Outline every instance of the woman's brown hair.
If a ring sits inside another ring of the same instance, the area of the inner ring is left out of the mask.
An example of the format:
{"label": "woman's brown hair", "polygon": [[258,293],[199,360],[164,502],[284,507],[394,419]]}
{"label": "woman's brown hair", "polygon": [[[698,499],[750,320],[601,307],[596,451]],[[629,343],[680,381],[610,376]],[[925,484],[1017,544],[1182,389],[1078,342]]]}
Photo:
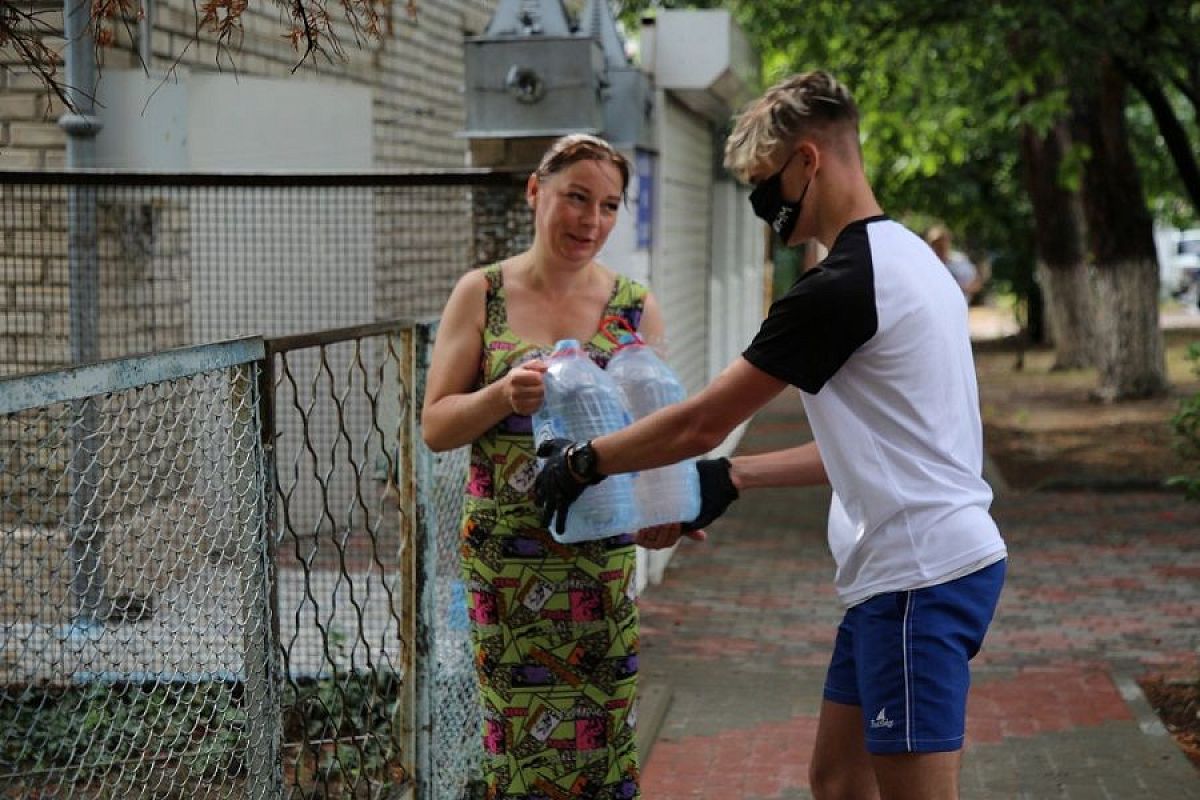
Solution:
{"label": "woman's brown hair", "polygon": [[539,182],[565,169],[575,163],[586,160],[592,160],[611,163],[617,168],[621,178],[621,195],[624,200],[631,175],[630,163],[627,158],[601,138],[587,134],[570,134],[557,139],[546,152],[534,173]]}

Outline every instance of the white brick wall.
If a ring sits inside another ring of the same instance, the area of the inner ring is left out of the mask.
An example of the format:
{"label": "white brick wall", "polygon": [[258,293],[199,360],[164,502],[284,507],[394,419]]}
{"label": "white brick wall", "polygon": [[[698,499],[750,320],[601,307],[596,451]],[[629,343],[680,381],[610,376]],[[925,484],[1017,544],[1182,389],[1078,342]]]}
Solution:
{"label": "white brick wall", "polygon": [[[347,60],[331,62],[318,55],[296,69],[299,53],[292,48],[278,8],[267,2],[251,4],[243,17],[244,35],[237,49],[219,49],[210,33],[193,42],[198,18],[192,0],[151,0],[153,22],[151,73],[166,74],[175,67],[194,73],[220,70],[240,76],[340,83],[372,90],[375,165],[382,168],[460,167],[466,163],[467,141],[454,135],[465,126],[463,37],[483,33],[498,0],[418,0],[418,18],[409,20],[403,1],[392,5],[391,33],[386,40],[357,43],[343,22],[338,24]],[[59,363],[67,353],[65,204],[61,195],[41,203],[31,217],[28,199],[15,196],[11,187],[0,189],[0,374],[42,368]],[[0,68],[0,170],[51,170],[65,166],[66,134],[56,125],[64,106],[33,71],[19,67],[14,70]],[[155,267],[151,283],[130,283],[142,287],[127,300],[135,306],[152,284],[167,327],[183,326],[178,335],[185,338],[190,313],[186,276],[163,274]],[[415,255],[403,249],[395,253],[382,252],[377,312],[391,315],[404,308],[405,259]],[[103,51],[101,71],[140,67],[136,53],[137,23],[115,24],[115,45]],[[441,245],[420,254],[422,269],[433,261],[445,265],[448,287],[458,272],[470,266],[469,252]],[[38,0],[48,9],[44,22],[61,29],[62,5]],[[130,345],[126,341],[103,341],[104,354],[124,353]],[[105,281],[120,280],[108,259],[101,266]],[[120,315],[124,308],[106,308],[106,320]],[[61,38],[46,43],[62,48]],[[337,0],[328,0],[335,17]],[[41,355],[16,357],[36,351]]]}
{"label": "white brick wall", "polygon": [[[497,4],[497,0],[418,0],[417,19],[409,20],[404,3],[392,4],[391,34],[385,41],[365,41],[358,45],[343,22],[338,27],[346,57],[345,63],[313,57],[293,73],[300,56],[291,46],[277,8],[268,3],[251,4],[243,16],[244,35],[237,49],[219,49],[209,32],[193,42],[197,19],[191,0],[154,0],[151,71],[164,72],[177,65],[191,70],[235,72],[239,75],[342,82],[371,88],[374,92],[376,163],[382,167],[459,167],[465,163],[466,141],[454,136],[465,124],[463,85],[463,37],[481,33]],[[55,123],[63,108],[34,73],[18,67],[12,73],[0,68],[0,170],[48,169],[62,167],[65,136]],[[139,66],[135,52],[136,22],[115,25],[115,46],[103,52],[103,68],[126,68]],[[51,6],[46,22],[60,27],[62,14]],[[330,9],[337,18],[336,0],[330,0]],[[61,38],[48,43],[61,48]]]}

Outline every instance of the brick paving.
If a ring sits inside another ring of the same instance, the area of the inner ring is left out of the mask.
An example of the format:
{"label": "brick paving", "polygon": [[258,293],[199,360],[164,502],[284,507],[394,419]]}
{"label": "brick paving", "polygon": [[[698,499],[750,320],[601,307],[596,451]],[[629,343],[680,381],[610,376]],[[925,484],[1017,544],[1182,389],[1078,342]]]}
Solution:
{"label": "brick paving", "polygon": [[[961,796],[970,800],[1069,798],[1200,800],[1200,775],[1162,729],[1134,682],[1145,674],[1195,675],[1200,665],[1200,506],[1169,493],[1002,493],[992,507],[1010,547],[1009,576],[995,622],[975,666]],[[825,667],[841,608],[832,590],[832,563],[823,536],[829,489],[764,490],[743,498],[711,529],[709,543],[680,545],[661,583],[650,587],[641,599],[643,685],[670,688],[671,701],[644,769],[643,795],[649,800],[787,800],[810,797],[807,775]],[[742,452],[770,449],[811,439],[797,396],[789,392],[755,418],[740,446]]]}

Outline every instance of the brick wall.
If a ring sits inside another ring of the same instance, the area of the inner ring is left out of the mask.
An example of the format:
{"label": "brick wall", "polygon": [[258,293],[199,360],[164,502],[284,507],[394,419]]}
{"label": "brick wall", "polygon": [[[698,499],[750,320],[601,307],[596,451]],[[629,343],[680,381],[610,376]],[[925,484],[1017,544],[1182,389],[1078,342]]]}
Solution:
{"label": "brick wall", "polygon": [[[236,50],[219,49],[210,33],[195,41],[196,15],[191,0],[153,0],[152,72],[163,73],[176,63],[192,71],[221,69],[241,75],[342,83],[372,89],[375,163],[380,168],[454,168],[467,163],[467,141],[454,135],[465,125],[463,38],[483,33],[497,0],[418,0],[416,19],[409,19],[404,3],[394,3],[387,40],[356,43],[344,23],[340,29],[347,60],[329,62],[319,55],[299,67],[277,7],[270,2],[252,3],[243,17],[245,35]],[[148,201],[144,199],[97,204],[102,298],[100,355],[110,356],[184,344],[190,332],[189,265],[186,233],[172,228],[187,221],[187,213],[167,214],[158,201]],[[67,301],[69,282],[66,256],[65,189],[54,188],[32,201],[0,186],[0,375],[57,367],[69,359]],[[437,240],[422,220],[434,217],[444,231],[449,214],[468,219],[465,199],[444,201],[421,209],[384,193],[376,207],[378,255],[376,308],[364,310],[363,319],[437,313],[458,273],[470,266],[469,245]],[[64,107],[26,67],[0,69],[0,170],[58,169],[64,167],[66,138],[56,122]],[[116,42],[102,51],[101,80],[105,69],[136,68],[136,23],[115,26]],[[437,263],[446,277],[427,297],[413,297],[412,274]],[[61,29],[61,4],[36,0],[44,10],[44,22]],[[463,242],[469,242],[470,232],[459,230]],[[16,58],[6,50],[0,58]]]}
{"label": "brick wall", "polygon": [[[317,57],[296,69],[298,55],[287,40],[277,7],[268,1],[252,3],[243,18],[245,35],[235,50],[221,51],[208,33],[195,42],[196,14],[190,0],[153,0],[152,72],[163,73],[177,63],[191,72],[220,70],[241,75],[341,83],[372,89],[375,163],[380,168],[455,168],[467,164],[467,141],[454,135],[465,125],[463,38],[483,33],[497,0],[419,0],[416,20],[408,19],[403,2],[392,3],[391,33],[385,41],[356,44],[348,30],[341,28],[347,60],[330,62]],[[189,194],[146,189],[127,193],[117,186],[95,190],[100,302],[98,356],[112,357],[192,343],[192,269],[205,269],[189,251]],[[69,279],[66,187],[0,186],[0,376],[52,369],[70,362]],[[362,319],[436,315],[459,274],[473,265],[469,189],[446,189],[429,191],[377,191],[374,207],[376,253],[374,308],[363,309]],[[56,121],[65,108],[27,68],[0,68],[0,170],[50,170],[64,167],[66,138]],[[137,67],[135,24],[115,26],[116,42],[103,51],[101,70]],[[61,30],[62,3],[39,1],[45,23]],[[61,52],[63,41],[46,42]],[[441,277],[430,283],[431,268]]]}
{"label": "brick wall", "polygon": [[[219,69],[242,75],[342,82],[373,89],[376,163],[382,167],[459,167],[465,163],[466,143],[454,135],[465,123],[462,38],[482,33],[496,5],[496,0],[419,0],[416,20],[409,19],[403,2],[392,3],[391,35],[384,40],[356,43],[344,23],[339,29],[347,61],[312,58],[294,72],[300,55],[290,45],[276,5],[265,0],[250,5],[243,17],[245,35],[236,49],[219,49],[210,33],[195,39],[196,19],[191,0],[153,0],[152,71],[162,73],[176,64],[195,71]],[[17,63],[11,48],[0,53],[0,170],[57,169],[65,164],[65,136],[55,122],[64,110],[60,101],[43,86],[38,76]],[[102,51],[102,69],[138,67],[135,43],[137,24],[116,25],[114,45]],[[47,25],[61,31],[62,4],[35,0]],[[62,51],[62,39],[46,42],[54,49]],[[330,0],[331,14],[338,18],[337,0]]]}
{"label": "brick wall", "polygon": [[[107,358],[188,344],[191,331],[190,300],[189,218],[179,199],[168,196],[133,195],[117,187],[89,188],[96,206],[97,262],[99,277],[99,337],[97,357]],[[69,307],[70,288],[66,186],[0,186],[0,337],[0,376],[52,369],[71,362]]]}
{"label": "brick wall", "polygon": [[[63,168],[65,161],[65,136],[54,122],[63,111],[63,105],[54,94],[46,89],[38,75],[18,63],[15,51],[9,47],[0,50],[0,169],[15,169],[30,170]],[[34,12],[51,30],[62,31],[63,4],[39,0],[22,4],[22,10]],[[66,42],[60,37],[43,39],[43,43],[53,51],[62,52]],[[58,66],[58,76],[65,77],[61,62]]]}

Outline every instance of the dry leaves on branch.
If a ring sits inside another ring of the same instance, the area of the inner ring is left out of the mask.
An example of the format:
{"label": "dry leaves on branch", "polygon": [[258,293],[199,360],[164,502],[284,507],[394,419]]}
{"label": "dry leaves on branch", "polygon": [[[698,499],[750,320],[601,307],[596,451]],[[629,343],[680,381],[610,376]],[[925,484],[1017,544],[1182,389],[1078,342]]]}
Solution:
{"label": "dry leaves on branch", "polygon": [[[11,50],[17,58],[8,60],[37,74],[45,87],[59,97],[69,109],[77,110],[58,69],[63,62],[63,56],[43,43],[61,38],[62,30],[42,19],[53,10],[49,6],[25,9],[10,0],[0,0],[0,51]],[[330,14],[326,0],[273,0],[286,14],[284,35],[301,56],[293,71],[318,52],[331,60],[348,60],[335,17]],[[196,6],[196,29],[193,40],[210,33],[221,50],[236,50],[241,44],[244,34],[242,19],[250,0],[204,0]],[[334,0],[341,11],[336,15],[359,47],[368,40],[383,41],[393,35],[392,10],[396,0]],[[140,0],[90,0],[91,31],[97,50],[97,63],[103,63],[98,52],[117,43],[117,25],[129,26],[144,18],[144,9]],[[405,0],[404,11],[410,20],[417,20],[418,0]]]}

